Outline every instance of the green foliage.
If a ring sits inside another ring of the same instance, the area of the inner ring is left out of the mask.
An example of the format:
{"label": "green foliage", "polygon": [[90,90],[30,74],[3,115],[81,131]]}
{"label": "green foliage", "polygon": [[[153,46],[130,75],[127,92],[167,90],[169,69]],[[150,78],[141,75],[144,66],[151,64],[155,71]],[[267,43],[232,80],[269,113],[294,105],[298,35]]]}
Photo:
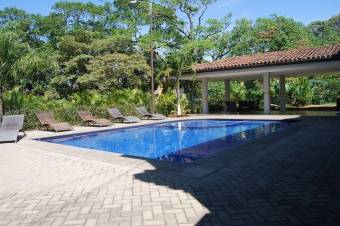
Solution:
{"label": "green foliage", "polygon": [[46,97],[30,95],[25,94],[17,87],[12,90],[5,92],[4,97],[5,109],[7,114],[25,114],[26,121],[25,122],[25,128],[32,129],[39,128],[39,123],[35,115],[36,111],[48,111],[52,112],[57,120],[70,122],[72,124],[81,124],[82,122],[78,116],[77,110],[82,109],[86,109],[98,116],[109,118],[107,111],[107,108],[112,107],[116,107],[120,109],[123,114],[136,115],[135,108],[137,106],[148,106],[150,101],[150,96],[149,94],[137,89],[132,89],[112,90],[104,93],[84,91],[84,92],[74,94],[67,99],[50,99]]}
{"label": "green foliage", "polygon": [[334,102],[334,100],[340,98],[340,84],[339,80],[340,80],[338,76],[323,76],[319,77],[313,78],[310,80],[310,84],[312,88],[313,93],[312,102],[314,104],[322,104]]}
{"label": "green foliage", "polygon": [[21,21],[29,17],[29,16],[25,11],[15,8],[7,8],[7,7],[0,11],[0,24],[2,27],[9,26],[11,26],[9,25],[18,21]]}
{"label": "green foliage", "polygon": [[297,106],[301,106],[309,104],[313,103],[312,102],[312,98],[313,92],[311,88],[310,84],[307,78],[291,78],[293,79],[289,79],[289,83],[287,85],[287,96],[288,100],[292,105]]}
{"label": "green foliage", "polygon": [[21,57],[27,52],[28,48],[27,44],[21,42],[20,37],[16,33],[10,32],[0,33],[0,85],[1,89],[8,89],[13,88],[16,84],[17,79],[15,71],[18,62]]}
{"label": "green foliage", "polygon": [[[77,122],[72,113],[78,107],[83,105],[95,113],[105,116],[107,105],[121,106],[126,113],[132,113],[135,105],[148,105],[150,101],[150,72],[150,43],[153,43],[156,83],[168,89],[184,87],[187,99],[177,94],[177,100],[173,103],[174,93],[166,93],[158,99],[157,108],[163,113],[168,114],[176,110],[176,105],[180,105],[185,112],[189,101],[191,112],[197,112],[200,107],[200,82],[178,82],[183,73],[190,72],[192,64],[233,56],[288,49],[307,46],[316,46],[340,43],[339,14],[325,21],[316,21],[307,26],[286,17],[274,15],[268,18],[258,18],[255,22],[244,18],[237,21],[230,30],[231,14],[227,13],[221,18],[206,18],[206,12],[216,0],[163,0],[154,2],[152,14],[153,34],[145,32],[150,23],[149,1],[141,1],[135,6],[124,0],[118,0],[100,4],[64,1],[56,2],[50,14],[46,16],[31,14],[17,8],[5,8],[0,11],[0,115],[2,104],[2,93],[5,92],[4,102],[6,111],[25,111],[30,116],[35,109],[52,109],[58,118]],[[332,102],[339,97],[339,79],[334,75],[301,79],[291,79],[287,80],[288,100],[289,104],[298,105]],[[248,81],[242,82],[234,81],[231,87],[233,100],[262,100],[262,81]],[[222,82],[209,85],[209,101],[212,109],[223,107],[224,91]],[[279,86],[277,80],[272,81],[272,103],[278,103]],[[63,116],[64,112],[68,112],[70,116]],[[36,125],[32,118],[32,128]],[[175,82],[170,77],[178,78]]]}
{"label": "green foliage", "polygon": [[254,27],[255,37],[256,47],[256,51],[264,52],[284,50],[294,48],[306,46],[310,45],[310,35],[306,27],[301,23],[296,22],[292,19],[274,15],[272,18],[258,18]]}
{"label": "green foliage", "polygon": [[79,92],[72,95],[70,98],[71,103],[76,106],[106,106],[110,104],[109,100],[104,98],[102,94],[96,92],[82,91],[84,92]]}
{"label": "green foliage", "polygon": [[[171,115],[172,116],[178,116],[177,113],[177,96],[174,92],[170,91],[168,91],[160,96],[157,100],[156,103],[156,111],[167,116]],[[184,116],[192,111],[190,109],[189,101],[186,96],[187,95],[181,95],[180,101],[181,111],[181,115],[179,116]]]}
{"label": "green foliage", "polygon": [[340,14],[337,15],[332,17],[328,20],[324,21],[319,21],[313,22],[309,25],[309,29],[313,35],[313,41],[314,41],[316,45],[321,45],[336,44],[340,42]]}
{"label": "green foliage", "polygon": [[89,55],[82,54],[77,56],[76,56],[63,64],[65,65],[62,65],[62,69],[58,72],[61,73],[53,77],[50,81],[50,86],[60,94],[64,96],[67,96],[76,91],[79,91],[79,87],[77,85],[77,79],[82,76],[88,72],[87,67],[87,65],[89,62],[93,57]]}
{"label": "green foliage", "polygon": [[246,100],[255,101],[262,101],[263,97],[263,86],[262,81],[254,80],[247,80],[249,81],[244,81],[245,93],[245,98]]}
{"label": "green foliage", "polygon": [[127,32],[123,30],[124,31],[118,31],[110,36],[94,40],[89,47],[91,54],[96,55],[111,53],[132,53],[133,51],[133,43],[131,37],[131,33]]}
{"label": "green foliage", "polygon": [[246,19],[241,19],[237,21],[236,22],[235,26],[233,29],[230,36],[230,40],[228,40],[229,46],[229,51],[228,53],[232,56],[245,55],[250,54],[254,51],[255,41],[255,33],[254,28],[251,21]]}
{"label": "green foliage", "polygon": [[26,42],[33,47],[38,47],[42,43],[39,39],[38,34],[39,29],[36,25],[36,21],[41,17],[39,15],[35,15],[29,14],[22,10],[15,8],[4,8],[4,10],[0,10],[0,29],[6,32],[11,32],[15,33],[19,35],[21,41]]}
{"label": "green foliage", "polygon": [[223,110],[224,102],[224,83],[222,82],[210,82],[208,88],[209,109],[212,111],[219,111]]}
{"label": "green foliage", "polygon": [[23,107],[24,103],[24,96],[22,92],[20,91],[20,87],[16,87],[11,90],[7,91],[4,93],[3,102],[6,107],[5,111],[17,110]]}
{"label": "green foliage", "polygon": [[110,4],[96,5],[90,2],[86,3],[76,2],[61,1],[56,3],[53,7],[56,13],[60,14],[64,16],[64,21],[68,27],[85,28],[91,30],[97,29],[98,30],[105,30],[107,24],[104,22],[108,22],[107,14],[106,13],[111,11]]}
{"label": "green foliage", "polygon": [[186,95],[181,95],[180,103],[181,109],[181,115],[177,115],[177,111],[174,111],[172,115],[181,116],[186,116],[186,115],[191,113],[191,110],[189,101]]}
{"label": "green foliage", "polygon": [[244,100],[246,100],[246,88],[244,82],[234,81],[232,82],[231,83],[231,100],[233,100],[237,102]]}
{"label": "green foliage", "polygon": [[156,108],[157,112],[159,112],[163,114],[168,115],[176,111],[176,104],[177,98],[175,93],[171,92],[166,92],[168,93],[163,94],[157,99],[156,104]]}
{"label": "green foliage", "polygon": [[67,28],[63,15],[54,13],[51,13],[50,15],[43,17],[41,16],[36,18],[36,20],[37,34],[41,37],[45,39],[49,42],[48,44],[52,46],[55,50],[59,47],[57,45],[59,40],[58,39],[63,36],[67,33]]}
{"label": "green foliage", "polygon": [[135,54],[129,55],[122,54],[116,53],[118,54],[108,54],[101,56],[96,57],[90,61],[87,67],[88,73],[78,78],[77,82],[82,89],[96,89],[104,91],[114,88],[142,87],[142,82],[148,79],[149,66],[147,64],[144,58],[140,55]]}
{"label": "green foliage", "polygon": [[[238,102],[244,100],[249,100],[258,101],[262,99],[263,91],[261,82],[255,81],[247,81],[245,82],[233,81],[230,83],[231,87],[231,93],[230,97],[232,101]],[[224,82],[210,82],[208,91],[209,97],[209,108],[213,111],[219,111],[223,110],[224,105],[225,93]]]}
{"label": "green foliage", "polygon": [[31,92],[34,94],[42,95],[46,90],[46,88],[54,74],[58,71],[59,67],[57,60],[57,55],[51,50],[47,49],[36,49],[32,50],[22,57],[20,59],[17,63],[15,72],[20,79],[21,87],[27,92]]}

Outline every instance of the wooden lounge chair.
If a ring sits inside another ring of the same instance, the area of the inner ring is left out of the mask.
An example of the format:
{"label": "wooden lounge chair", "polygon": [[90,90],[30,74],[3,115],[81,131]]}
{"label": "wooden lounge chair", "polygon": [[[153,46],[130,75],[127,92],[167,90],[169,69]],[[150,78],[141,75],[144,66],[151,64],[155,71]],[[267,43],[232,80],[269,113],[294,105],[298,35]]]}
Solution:
{"label": "wooden lounge chair", "polygon": [[24,117],[24,115],[5,115],[3,117],[0,129],[0,142],[17,142],[18,136],[18,134],[21,132],[19,131],[23,132],[24,135],[26,135],[23,129]]}
{"label": "wooden lounge chair", "polygon": [[116,108],[111,108],[107,109],[109,113],[114,120],[119,120],[121,122],[132,123],[136,123],[140,121],[141,121],[138,117],[132,116],[125,116]]}
{"label": "wooden lounge chair", "polygon": [[141,115],[142,115],[143,118],[154,120],[162,120],[167,118],[167,117],[161,114],[152,114],[147,111],[145,107],[136,107],[136,111]]}
{"label": "wooden lounge chair", "polygon": [[51,130],[57,132],[65,131],[69,131],[73,130],[73,128],[69,123],[65,122],[57,122],[55,121],[53,116],[52,113],[48,112],[37,112],[36,115],[38,119],[42,126],[46,128],[47,130]]}
{"label": "wooden lounge chair", "polygon": [[81,110],[77,112],[80,117],[87,125],[94,126],[102,127],[111,126],[113,124],[110,120],[102,118],[97,118],[94,116],[89,112],[84,110]]}

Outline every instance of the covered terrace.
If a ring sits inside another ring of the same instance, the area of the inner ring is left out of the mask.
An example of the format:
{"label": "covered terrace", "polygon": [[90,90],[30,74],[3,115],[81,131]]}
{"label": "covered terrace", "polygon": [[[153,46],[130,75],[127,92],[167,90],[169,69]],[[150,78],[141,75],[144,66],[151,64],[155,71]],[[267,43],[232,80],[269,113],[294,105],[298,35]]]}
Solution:
{"label": "covered terrace", "polygon": [[286,109],[286,90],[285,86],[287,77],[307,76],[313,76],[323,74],[340,73],[340,44],[321,47],[293,49],[290,50],[262,53],[242,56],[232,57],[221,60],[208,63],[198,64],[193,66],[194,73],[185,75],[180,79],[185,80],[195,80],[202,81],[202,108],[204,114],[209,113],[208,100],[208,82],[215,81],[224,81],[225,87],[225,101],[230,101],[230,81],[235,80],[263,80],[263,104],[264,114],[271,114],[271,108],[270,79],[279,79],[280,89],[280,112],[285,115]]}

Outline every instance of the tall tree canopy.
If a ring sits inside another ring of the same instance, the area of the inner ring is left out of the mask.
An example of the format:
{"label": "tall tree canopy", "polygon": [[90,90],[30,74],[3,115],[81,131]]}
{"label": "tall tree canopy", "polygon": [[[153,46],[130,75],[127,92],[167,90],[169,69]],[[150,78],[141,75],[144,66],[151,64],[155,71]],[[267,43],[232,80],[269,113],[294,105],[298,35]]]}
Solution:
{"label": "tall tree canopy", "polygon": [[[5,8],[0,11],[0,97],[3,92],[19,86],[25,94],[44,95],[54,93],[53,97],[66,98],[75,93],[88,89],[93,89],[102,92],[112,88],[139,88],[146,92],[150,90],[149,66],[151,41],[155,55],[155,71],[158,85],[162,83],[164,87],[174,87],[174,84],[165,79],[170,77],[178,78],[193,64],[232,56],[302,47],[340,43],[340,15],[336,15],[328,20],[313,22],[307,26],[292,19],[277,15],[252,21],[244,18],[231,23],[232,14],[227,11],[221,19],[206,18],[206,14],[210,7],[217,0],[162,0],[154,2],[152,14],[153,22],[153,35],[146,31],[150,23],[149,1],[141,1],[133,6],[124,0],[117,0],[100,4],[66,1],[56,2],[49,15],[32,14],[16,8]],[[194,99],[200,85],[183,83]],[[326,87],[325,83],[307,78],[307,83],[314,87]],[[251,90],[248,95],[254,95],[257,85],[248,83],[244,86]],[[333,87],[335,82],[321,78]],[[298,84],[295,80],[292,84]]]}

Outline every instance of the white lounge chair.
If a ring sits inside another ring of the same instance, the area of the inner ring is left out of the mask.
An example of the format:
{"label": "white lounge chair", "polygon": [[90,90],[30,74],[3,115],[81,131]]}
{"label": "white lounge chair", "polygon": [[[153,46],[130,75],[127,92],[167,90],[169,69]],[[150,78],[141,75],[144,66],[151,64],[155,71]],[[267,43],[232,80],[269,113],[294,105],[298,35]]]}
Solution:
{"label": "white lounge chair", "polygon": [[0,142],[17,142],[19,132],[23,132],[24,135],[26,135],[23,129],[24,117],[24,115],[5,115],[3,117],[0,129]]}

